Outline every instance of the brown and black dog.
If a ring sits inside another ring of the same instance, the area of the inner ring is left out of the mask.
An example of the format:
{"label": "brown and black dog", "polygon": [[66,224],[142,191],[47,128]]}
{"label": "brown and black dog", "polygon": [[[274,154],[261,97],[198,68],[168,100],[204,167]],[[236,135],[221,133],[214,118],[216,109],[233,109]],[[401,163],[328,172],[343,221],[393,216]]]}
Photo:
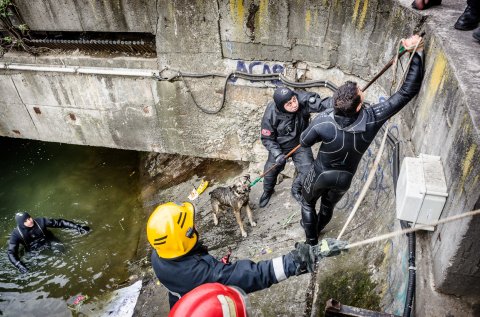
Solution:
{"label": "brown and black dog", "polygon": [[241,209],[245,207],[250,224],[254,227],[257,224],[253,221],[252,212],[249,205],[250,177],[248,174],[238,178],[232,186],[226,187],[218,187],[210,192],[212,208],[213,210],[214,224],[217,225],[218,221],[219,211],[222,210],[225,214],[225,209],[229,207],[232,208],[243,237],[247,237],[247,233],[244,229],[243,223],[241,217]]}

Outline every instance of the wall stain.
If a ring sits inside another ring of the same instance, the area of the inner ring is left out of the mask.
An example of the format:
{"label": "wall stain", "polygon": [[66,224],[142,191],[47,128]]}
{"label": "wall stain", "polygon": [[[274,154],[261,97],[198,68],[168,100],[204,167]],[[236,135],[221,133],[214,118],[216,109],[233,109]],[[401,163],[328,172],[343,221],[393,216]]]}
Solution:
{"label": "wall stain", "polygon": [[358,27],[360,30],[363,29],[363,28],[365,24],[365,20],[368,8],[368,0],[365,0],[364,3],[360,17]]}
{"label": "wall stain", "polygon": [[359,4],[360,6],[360,0],[356,0],[355,2],[353,14],[352,19],[352,23],[356,24],[355,23],[358,15]]}
{"label": "wall stain", "polygon": [[434,102],[435,97],[438,91],[440,91],[444,83],[447,78],[446,70],[447,62],[446,58],[443,52],[439,52],[435,58],[433,67],[429,77],[429,81],[425,90],[426,91],[424,99],[419,108],[419,116],[420,122],[425,122],[427,117],[428,117],[428,113]]}
{"label": "wall stain", "polygon": [[477,143],[476,145],[475,143],[470,146],[468,151],[462,163],[462,176],[461,183],[463,184],[467,177],[469,175],[473,168],[473,160],[477,147]]}
{"label": "wall stain", "polygon": [[310,27],[312,18],[311,17],[311,13],[310,9],[307,9],[305,13],[305,28],[306,32],[309,32],[310,31]]}

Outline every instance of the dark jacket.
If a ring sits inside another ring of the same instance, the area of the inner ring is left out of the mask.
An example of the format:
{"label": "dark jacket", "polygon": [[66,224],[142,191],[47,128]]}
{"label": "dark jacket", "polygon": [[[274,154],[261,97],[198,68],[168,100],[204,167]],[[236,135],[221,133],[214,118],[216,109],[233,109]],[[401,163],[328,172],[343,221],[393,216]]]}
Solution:
{"label": "dark jacket", "polygon": [[8,257],[11,263],[16,267],[23,264],[20,260],[18,254],[20,243],[24,246],[26,251],[36,250],[46,244],[53,239],[55,239],[52,233],[46,227],[57,228],[62,228],[77,229],[78,225],[72,222],[62,219],[34,218],[34,226],[30,228],[24,226],[20,224],[12,231],[9,242],[8,249]]}
{"label": "dark jacket", "polygon": [[300,135],[307,127],[310,121],[310,114],[323,111],[332,105],[326,102],[327,98],[322,100],[317,93],[299,91],[295,91],[299,105],[299,110],[294,113],[285,113],[278,110],[273,101],[268,103],[261,123],[261,140],[264,146],[270,151],[274,158],[283,153],[287,153],[299,144]]}
{"label": "dark jacket", "polygon": [[363,107],[355,118],[350,118],[333,114],[334,110],[330,109],[322,113],[315,118],[310,125],[301,135],[301,145],[304,147],[310,147],[318,142],[322,142],[317,157],[314,162],[315,169],[318,171],[325,170],[344,170],[354,174],[363,154],[367,149],[381,127],[388,119],[397,113],[419,92],[423,76],[423,68],[421,55],[415,53],[405,81],[399,90],[387,100],[378,104],[368,107]]}
{"label": "dark jacket", "polygon": [[174,305],[180,297],[196,287],[205,283],[210,283],[217,282],[226,285],[236,286],[248,293],[264,289],[289,277],[295,274],[296,267],[293,261],[293,256],[289,254],[270,260],[262,261],[255,263],[249,260],[240,260],[230,264],[225,264],[217,260],[206,251],[194,251],[178,259],[170,260],[160,258],[154,249],[151,258],[152,265],[158,279],[169,291],[169,296],[170,308]]}

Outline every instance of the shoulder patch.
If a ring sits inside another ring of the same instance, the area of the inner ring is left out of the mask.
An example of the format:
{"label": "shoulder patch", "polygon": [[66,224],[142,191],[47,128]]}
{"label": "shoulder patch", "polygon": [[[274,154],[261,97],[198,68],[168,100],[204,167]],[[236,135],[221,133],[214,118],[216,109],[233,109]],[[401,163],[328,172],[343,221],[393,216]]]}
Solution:
{"label": "shoulder patch", "polygon": [[272,132],[270,130],[266,129],[262,129],[261,132],[262,135],[266,136],[270,136]]}

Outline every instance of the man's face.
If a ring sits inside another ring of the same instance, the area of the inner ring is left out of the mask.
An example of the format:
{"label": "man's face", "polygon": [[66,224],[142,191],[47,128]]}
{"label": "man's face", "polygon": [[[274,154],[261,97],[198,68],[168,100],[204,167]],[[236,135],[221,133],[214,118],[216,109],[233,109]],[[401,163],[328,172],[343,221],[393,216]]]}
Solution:
{"label": "man's face", "polygon": [[285,102],[284,108],[289,112],[293,113],[297,111],[299,107],[298,101],[296,97],[297,96],[293,96],[286,104]]}
{"label": "man's face", "polygon": [[34,223],[32,218],[31,217],[27,219],[26,219],[24,223],[25,226],[28,227],[33,227]]}

